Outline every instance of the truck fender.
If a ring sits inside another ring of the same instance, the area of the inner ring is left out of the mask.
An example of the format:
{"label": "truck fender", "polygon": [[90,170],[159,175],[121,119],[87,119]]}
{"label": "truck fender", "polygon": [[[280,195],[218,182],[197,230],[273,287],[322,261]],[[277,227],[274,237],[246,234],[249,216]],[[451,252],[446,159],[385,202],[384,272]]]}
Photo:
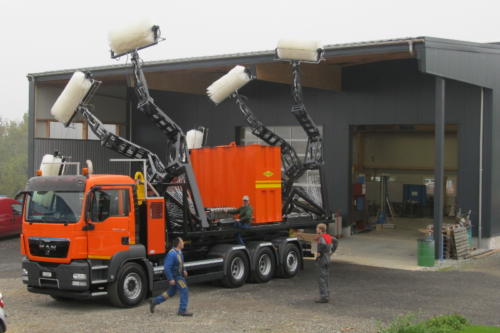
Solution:
{"label": "truck fender", "polygon": [[227,259],[230,253],[234,252],[235,251],[243,251],[246,255],[250,263],[250,257],[249,252],[246,246],[242,245],[234,244],[218,244],[211,248],[208,254],[209,259],[210,258],[222,258],[224,261],[223,266],[224,264],[224,272],[226,272],[227,266],[228,264]]}
{"label": "truck fender", "polygon": [[153,281],[154,273],[153,266],[151,262],[145,258],[143,260],[142,258],[142,263],[146,270],[145,270],[148,277],[148,288],[150,292],[153,290]]}
{"label": "truck fender", "polygon": [[282,254],[287,244],[291,243],[296,245],[298,247],[301,260],[300,261],[300,269],[303,270],[304,266],[303,259],[302,261],[303,254],[303,250],[300,241],[295,237],[280,237],[282,238],[277,238],[272,240],[272,242],[278,253],[277,254],[276,259],[279,266],[280,267],[282,267]]}
{"label": "truck fender", "polygon": [[[108,281],[113,282],[116,278],[118,272],[123,265],[124,264],[129,261],[136,260],[143,261],[146,257],[146,250],[144,245],[130,245],[129,249],[125,251],[118,252],[111,258],[108,271]],[[149,269],[148,268],[147,272],[149,276]]]}
{"label": "truck fender", "polygon": [[256,259],[257,261],[256,255],[259,249],[263,247],[267,247],[271,249],[277,262],[278,258],[277,248],[275,248],[274,244],[271,242],[251,241],[253,242],[248,242],[246,245],[249,254],[250,260],[250,271],[254,273],[256,265]]}

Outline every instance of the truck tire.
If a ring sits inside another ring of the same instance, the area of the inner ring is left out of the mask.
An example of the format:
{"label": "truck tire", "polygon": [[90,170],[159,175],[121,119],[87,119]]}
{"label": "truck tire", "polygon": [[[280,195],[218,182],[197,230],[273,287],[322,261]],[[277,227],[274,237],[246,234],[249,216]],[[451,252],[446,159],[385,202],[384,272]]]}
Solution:
{"label": "truck tire", "polygon": [[123,265],[118,274],[117,278],[110,286],[108,291],[110,300],[113,305],[119,307],[132,307],[137,305],[142,302],[147,292],[147,278],[142,266],[136,263],[130,262]]}
{"label": "truck tire", "polygon": [[256,255],[255,265],[254,269],[252,273],[251,280],[258,283],[263,283],[267,282],[273,278],[275,271],[276,266],[276,262],[273,251],[267,247],[263,247],[259,249]]}
{"label": "truck tire", "polygon": [[239,287],[243,285],[247,279],[249,272],[249,266],[248,259],[245,253],[241,251],[236,251],[231,253],[228,257],[227,261],[227,265],[225,269],[225,275],[222,280],[222,284],[226,287],[231,288],[235,288]]}
{"label": "truck tire", "polygon": [[290,243],[285,246],[281,256],[281,261],[282,265],[281,270],[281,277],[285,278],[289,278],[293,277],[298,273],[300,266],[300,252],[297,246]]}

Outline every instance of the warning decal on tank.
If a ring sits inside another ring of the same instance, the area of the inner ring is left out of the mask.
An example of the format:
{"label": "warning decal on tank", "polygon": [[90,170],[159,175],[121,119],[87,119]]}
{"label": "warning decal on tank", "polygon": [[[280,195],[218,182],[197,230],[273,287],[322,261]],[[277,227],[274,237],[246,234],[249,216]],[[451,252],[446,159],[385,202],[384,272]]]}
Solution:
{"label": "warning decal on tank", "polygon": [[263,174],[264,176],[269,178],[270,177],[274,175],[274,174],[273,172],[268,170],[269,171],[265,171]]}
{"label": "warning decal on tank", "polygon": [[256,189],[273,188],[281,188],[281,180],[257,180],[255,186]]}

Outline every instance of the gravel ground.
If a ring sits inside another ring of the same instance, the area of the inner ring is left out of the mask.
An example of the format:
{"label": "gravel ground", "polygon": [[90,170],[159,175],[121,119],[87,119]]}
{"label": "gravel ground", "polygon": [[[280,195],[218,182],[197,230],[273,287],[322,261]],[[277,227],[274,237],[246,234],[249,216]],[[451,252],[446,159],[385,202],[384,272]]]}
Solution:
{"label": "gravel ground", "polygon": [[226,289],[210,284],[190,285],[190,308],[195,314],[193,318],[176,317],[178,298],[170,300],[157,307],[156,314],[150,315],[147,303],[133,309],[117,309],[110,306],[106,300],[56,302],[47,296],[28,293],[19,276],[21,257],[18,252],[18,238],[0,240],[0,290],[4,295],[8,317],[9,331],[16,332],[219,332],[377,332],[378,322],[387,322],[404,313],[419,312],[423,317],[454,312],[463,314],[475,324],[500,325],[500,291],[500,254],[481,259],[459,269],[436,272],[416,272],[355,265],[346,263],[333,263],[331,281],[333,302],[329,304],[316,304],[312,302],[317,295],[317,289],[314,265],[307,261],[306,269],[293,279],[276,279],[264,284],[249,284],[237,289]]}

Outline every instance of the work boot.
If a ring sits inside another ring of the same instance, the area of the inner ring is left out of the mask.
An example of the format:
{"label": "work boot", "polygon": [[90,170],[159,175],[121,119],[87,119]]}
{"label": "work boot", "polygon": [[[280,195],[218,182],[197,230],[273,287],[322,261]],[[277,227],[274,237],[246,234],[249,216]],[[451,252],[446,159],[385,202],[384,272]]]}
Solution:
{"label": "work boot", "polygon": [[154,313],[155,312],[155,308],[156,304],[154,303],[154,299],[151,299],[149,303],[149,309],[151,313]]}
{"label": "work boot", "polygon": [[319,298],[321,299],[317,299],[316,298],[315,303],[328,303],[329,301],[328,299],[324,298]]}
{"label": "work boot", "polygon": [[179,312],[178,315],[180,316],[184,316],[189,317],[193,316],[193,313],[187,312],[187,311],[185,312]]}

